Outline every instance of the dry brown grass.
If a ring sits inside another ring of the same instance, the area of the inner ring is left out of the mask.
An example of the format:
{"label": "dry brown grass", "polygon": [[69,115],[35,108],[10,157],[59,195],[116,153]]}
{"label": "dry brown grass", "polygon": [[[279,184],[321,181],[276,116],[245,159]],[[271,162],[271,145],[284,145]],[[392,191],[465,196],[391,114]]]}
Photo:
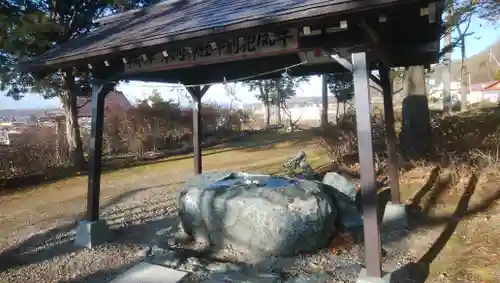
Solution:
{"label": "dry brown grass", "polygon": [[[500,277],[497,273],[500,269],[498,247],[500,243],[500,208],[499,167],[492,165],[480,169],[476,167],[458,164],[445,168],[439,168],[431,164],[423,164],[401,174],[401,197],[419,208],[418,221],[417,227],[424,228],[423,232],[431,235],[426,239],[418,238],[417,242],[412,243],[412,249],[416,251],[417,258],[430,261],[430,267],[429,282],[500,282]],[[477,176],[477,181],[471,185],[471,181]]]}
{"label": "dry brown grass", "polygon": [[[486,107],[488,108],[474,108],[459,114],[437,120],[434,129],[437,155],[434,159],[414,162],[414,169],[402,173],[400,178],[402,198],[414,202],[428,219],[427,224],[434,228],[433,220],[440,219],[438,227],[444,230],[433,243],[436,249],[421,246],[421,250],[428,253],[436,253],[430,265],[429,282],[500,282],[500,254],[497,249],[500,244],[500,181],[500,165],[498,144],[500,140],[500,112],[498,108]],[[468,193],[468,187],[477,175],[477,180]],[[465,193],[472,194],[463,205]],[[414,198],[420,193],[418,200]]]}
{"label": "dry brown grass", "polygon": [[[412,249],[420,260],[430,262],[428,282],[450,283],[461,282],[500,282],[500,254],[497,249],[500,244],[500,152],[500,109],[491,105],[476,105],[465,111],[451,116],[439,115],[433,118],[432,138],[435,146],[434,151],[424,160],[400,160],[400,174],[401,198],[412,206],[416,219],[414,225],[426,236],[411,244]],[[353,176],[359,175],[355,125],[352,120],[347,119],[347,124],[332,126],[322,134],[319,146],[319,152],[323,152],[335,163],[341,164],[351,172]],[[372,125],[377,136],[374,142],[378,179],[386,179],[385,141],[380,122],[377,118],[382,112],[376,112]],[[396,124],[400,123],[400,116],[396,116]]]}

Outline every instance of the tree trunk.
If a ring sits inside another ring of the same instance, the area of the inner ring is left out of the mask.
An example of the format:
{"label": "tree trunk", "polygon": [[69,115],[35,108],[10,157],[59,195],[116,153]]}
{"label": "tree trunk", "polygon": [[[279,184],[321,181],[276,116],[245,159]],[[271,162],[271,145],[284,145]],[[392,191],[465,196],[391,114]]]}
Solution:
{"label": "tree trunk", "polygon": [[264,102],[265,110],[265,123],[266,127],[269,127],[270,125],[270,118],[271,114],[270,107],[269,98],[269,94],[267,86],[267,81],[264,81],[264,85],[260,85],[260,90],[261,94],[264,99],[263,104]]}
{"label": "tree trunk", "polygon": [[65,162],[68,155],[67,151],[65,150],[66,146],[65,145],[65,132],[63,128],[61,127],[64,122],[65,124],[65,119],[59,118],[61,117],[57,117],[53,120],[55,121],[56,129],[56,141],[57,159],[59,163]]}
{"label": "tree trunk", "polygon": [[408,73],[404,75],[404,89],[406,96],[403,101],[402,117],[403,123],[400,136],[403,154],[407,157],[414,158],[420,158],[430,151],[432,146],[431,142],[431,134],[430,117],[428,103],[425,86],[425,70],[423,66],[410,67],[404,71]]}
{"label": "tree trunk", "polygon": [[78,121],[77,108],[77,100],[76,95],[73,94],[72,91],[67,91],[67,93],[63,99],[62,97],[62,101],[65,113],[66,121],[66,138],[68,146],[68,152],[70,161],[73,166],[79,169],[85,169],[85,161],[83,151],[82,140]]}
{"label": "tree trunk", "polygon": [[278,100],[276,107],[277,113],[277,123],[278,125],[282,125],[281,109],[280,107],[281,102]]}
{"label": "tree trunk", "polygon": [[68,147],[69,159],[73,166],[79,169],[85,169],[86,166],[83,151],[82,140],[79,127],[77,111],[78,111],[77,104],[77,97],[75,92],[75,79],[72,68],[70,68],[61,70],[61,74],[63,79],[63,83],[66,93],[61,96],[61,99],[65,113],[66,127],[66,138]]}
{"label": "tree trunk", "polygon": [[321,122],[321,126],[324,127],[328,124],[328,96],[327,81],[327,77],[326,75],[322,75],[322,109]]}
{"label": "tree trunk", "polygon": [[[442,74],[443,90],[443,111],[448,113],[452,113],[452,104],[450,84],[451,82],[451,51],[452,53],[451,44],[452,44],[451,37],[451,30],[445,36],[445,48],[450,48],[445,53],[443,62],[445,67]],[[447,22],[451,22],[451,11],[449,8],[447,11]]]}
{"label": "tree trunk", "polygon": [[228,111],[228,113],[226,119],[226,128],[231,128],[231,123],[233,108],[233,101],[231,98],[230,103],[230,105]]}
{"label": "tree trunk", "polygon": [[59,119],[55,118],[54,121],[55,121],[56,141],[56,154],[57,162],[60,163],[61,163],[62,158],[61,151],[61,138],[60,140],[61,132],[60,123]]}
{"label": "tree trunk", "polygon": [[281,90],[281,84],[279,80],[276,83],[277,92],[276,95],[277,95],[276,99],[277,123],[278,125],[282,125],[281,108],[282,105],[281,104],[282,100],[281,99],[282,95]]}
{"label": "tree trunk", "polygon": [[265,111],[265,122],[266,126],[270,126],[270,118],[271,114],[269,102],[267,100],[265,103],[264,101]]}
{"label": "tree trunk", "polygon": [[464,110],[466,105],[468,104],[468,97],[469,91],[467,73],[467,69],[465,63],[466,56],[465,45],[465,38],[462,34],[461,51],[461,102],[462,110]]}
{"label": "tree trunk", "polygon": [[339,108],[339,103],[340,103],[338,99],[337,98],[336,105],[336,122],[338,125],[340,117]]}

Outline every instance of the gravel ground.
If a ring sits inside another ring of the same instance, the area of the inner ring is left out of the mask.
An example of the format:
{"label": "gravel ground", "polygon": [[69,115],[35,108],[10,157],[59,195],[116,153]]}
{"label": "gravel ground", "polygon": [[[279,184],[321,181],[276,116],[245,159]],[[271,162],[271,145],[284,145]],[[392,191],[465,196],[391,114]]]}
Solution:
{"label": "gravel ground", "polygon": [[[213,253],[204,253],[201,246],[177,245],[163,243],[162,248],[155,248],[148,260],[172,268],[190,271],[191,275],[182,280],[182,283],[199,283],[208,278],[222,278],[226,277],[235,280],[230,282],[236,282],[243,274],[248,282],[278,282],[295,283],[318,282],[341,282],[345,283],[356,282],[358,274],[363,266],[363,245],[356,243],[360,239],[355,233],[345,239],[352,239],[351,243],[342,242],[336,249],[326,249],[310,255],[302,255],[294,257],[284,258],[271,257],[264,259],[257,259],[235,253],[229,250],[224,250]],[[387,271],[396,271],[394,278],[396,283],[413,282],[421,283],[424,281],[404,281],[403,276],[407,274],[409,266],[413,269],[412,262],[416,261],[417,254],[408,249],[408,243],[423,243],[432,235],[427,231],[422,230],[409,232],[405,229],[384,229],[382,233],[383,251],[383,269]],[[434,231],[434,237],[439,233],[439,229]]]}
{"label": "gravel ground", "polygon": [[103,209],[103,218],[110,224],[112,241],[89,250],[77,250],[72,246],[76,223],[66,223],[55,228],[38,233],[11,249],[3,252],[0,258],[0,282],[12,283],[17,282],[45,282],[90,282],[94,283],[107,282],[115,275],[121,272],[132,264],[145,258],[149,246],[157,238],[157,232],[166,227],[177,227],[174,210],[175,206],[172,190],[164,187],[158,187],[145,191],[139,192],[129,197],[123,199],[118,203]]}

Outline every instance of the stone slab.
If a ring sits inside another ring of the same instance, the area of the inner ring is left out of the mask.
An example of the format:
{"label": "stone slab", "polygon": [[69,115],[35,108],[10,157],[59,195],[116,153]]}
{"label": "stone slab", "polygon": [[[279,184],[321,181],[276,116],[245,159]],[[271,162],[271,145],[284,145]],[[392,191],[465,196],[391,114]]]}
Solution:
{"label": "stone slab", "polygon": [[384,214],[382,220],[382,225],[384,226],[399,227],[403,228],[408,227],[407,210],[407,206],[404,204],[395,204],[391,202],[388,202],[385,207]]}
{"label": "stone slab", "polygon": [[384,274],[385,275],[381,278],[371,277],[367,276],[367,270],[363,268],[360,273],[356,282],[357,283],[390,283],[391,281],[391,275],[390,273]]}
{"label": "stone slab", "polygon": [[356,200],[357,191],[356,188],[356,184],[350,180],[349,180],[343,176],[335,172],[329,172],[325,174],[322,183],[331,186],[348,197],[353,202],[357,201]]}
{"label": "stone slab", "polygon": [[300,275],[296,277],[288,279],[283,283],[322,283],[335,282],[331,275],[328,274],[323,272],[318,272],[320,273],[316,273],[304,275]]}
{"label": "stone slab", "polygon": [[154,264],[160,265],[163,266],[170,268],[176,268],[176,269],[180,266],[181,262],[181,260],[177,254],[173,251],[167,250],[155,251],[155,249],[152,249],[152,253],[149,260]]}
{"label": "stone slab", "polygon": [[324,177],[322,183],[329,189],[328,193],[333,199],[338,211],[338,219],[342,227],[349,230],[359,228],[363,226],[363,219],[361,214],[358,210],[355,203],[357,194],[355,183],[339,174],[334,172],[327,172]]}
{"label": "stone slab", "polygon": [[104,220],[100,220],[95,222],[91,222],[86,220],[81,220],[77,228],[74,243],[77,247],[87,248],[91,248],[96,245],[101,244],[105,242],[109,239],[110,233],[109,228]]}
{"label": "stone slab", "polygon": [[187,272],[180,271],[162,266],[152,264],[145,262],[141,262],[123,273],[109,283],[176,283],[180,281],[185,275],[186,277]]}
{"label": "stone slab", "polygon": [[280,278],[276,275],[272,274],[256,274],[258,273],[253,274],[240,272],[233,272],[229,271],[231,272],[214,273],[204,280],[199,283],[225,283],[229,282],[236,283],[277,283],[281,282]]}

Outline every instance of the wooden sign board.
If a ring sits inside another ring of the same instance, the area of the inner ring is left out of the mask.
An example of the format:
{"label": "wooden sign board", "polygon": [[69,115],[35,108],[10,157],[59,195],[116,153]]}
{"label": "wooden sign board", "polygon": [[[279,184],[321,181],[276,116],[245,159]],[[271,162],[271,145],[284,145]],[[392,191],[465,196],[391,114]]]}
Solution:
{"label": "wooden sign board", "polygon": [[252,59],[262,57],[296,52],[299,50],[298,33],[298,29],[292,29],[277,33],[261,33],[219,42],[213,42],[198,46],[184,47],[174,50],[167,50],[167,54],[160,52],[145,58],[141,57],[131,60],[125,64],[125,73],[134,73],[159,71],[173,69],[187,68],[199,65],[204,65],[220,63],[238,60]]}

